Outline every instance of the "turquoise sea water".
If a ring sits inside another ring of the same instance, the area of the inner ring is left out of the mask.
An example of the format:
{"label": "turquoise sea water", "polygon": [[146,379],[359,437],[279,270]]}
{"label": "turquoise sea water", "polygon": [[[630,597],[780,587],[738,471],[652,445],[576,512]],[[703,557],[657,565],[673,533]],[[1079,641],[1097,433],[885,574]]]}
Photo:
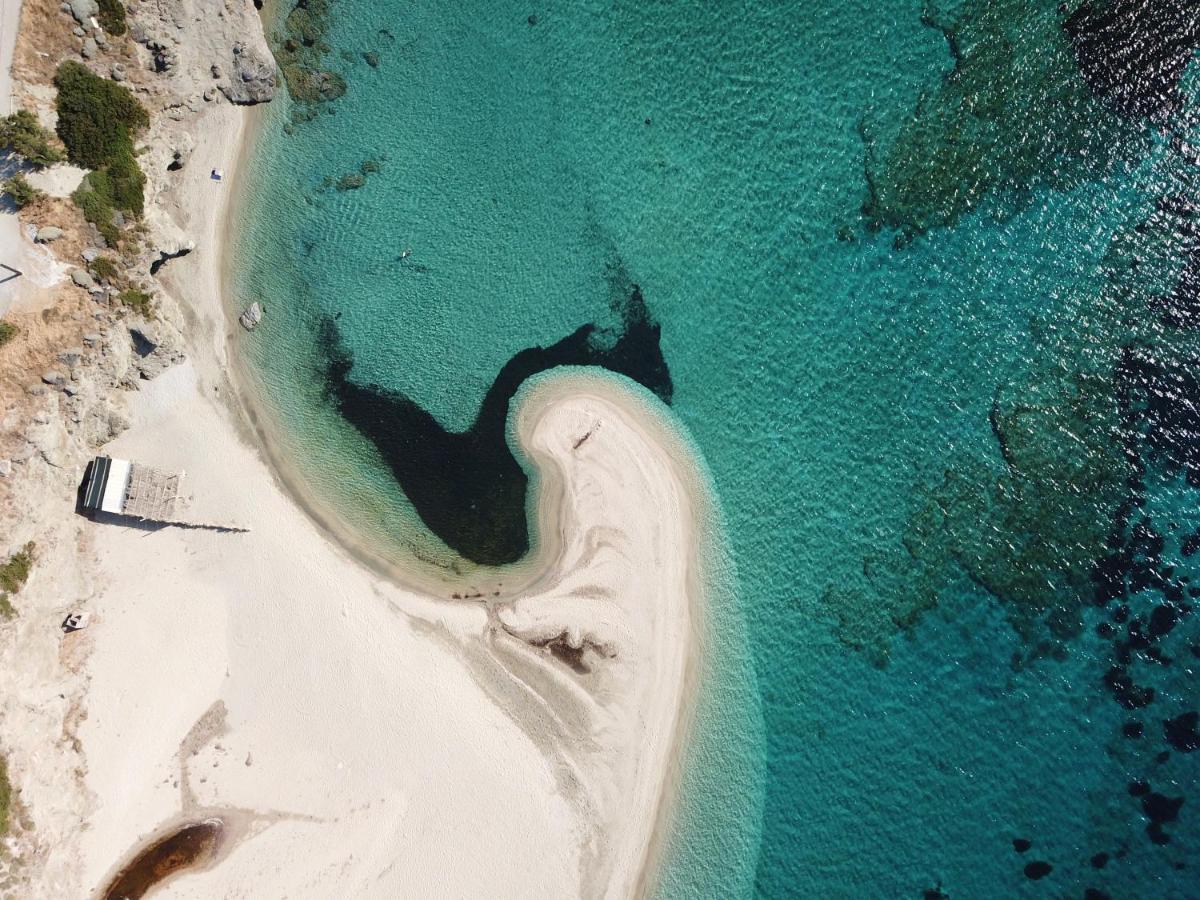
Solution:
{"label": "turquoise sea water", "polygon": [[[466,429],[502,365],[523,348],[554,343],[586,322],[615,327],[614,272],[640,285],[674,384],[671,410],[706,461],[723,515],[731,562],[715,627],[713,664],[662,886],[664,896],[965,897],[1200,896],[1195,867],[1200,802],[1194,752],[1164,724],[1195,708],[1200,631],[1190,610],[1188,538],[1199,525],[1191,372],[1200,352],[1187,300],[1198,290],[1186,267],[1195,238],[1184,203],[1196,195],[1191,67],[1173,111],[1152,117],[1086,79],[1063,22],[1080,4],[963,1],[925,10],[919,2],[572,3],[567,4],[333,0],[323,65],[346,78],[347,93],[293,124],[286,102],[271,105],[248,179],[235,286],[239,298],[265,300],[268,320],[246,345],[251,368],[284,432],[283,455],[312,459],[312,491],[375,543],[471,571],[429,537],[371,445],[325,399],[320,321],[331,316],[353,359],[350,380],[406,394],[449,429]],[[366,183],[343,191],[334,183],[356,172]],[[1116,566],[1120,589],[1099,587]]]}

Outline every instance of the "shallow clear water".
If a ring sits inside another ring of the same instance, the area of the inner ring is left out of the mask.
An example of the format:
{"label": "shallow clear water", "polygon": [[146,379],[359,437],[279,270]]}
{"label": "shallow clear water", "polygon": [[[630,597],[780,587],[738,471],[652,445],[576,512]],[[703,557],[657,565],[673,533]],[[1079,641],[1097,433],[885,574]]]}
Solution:
{"label": "shallow clear water", "polygon": [[[263,298],[268,320],[245,345],[266,401],[284,427],[284,454],[311,459],[312,489],[374,542],[470,570],[426,534],[369,441],[340,419],[323,395],[318,320],[331,315],[354,358],[351,379],[408,395],[450,429],[466,428],[501,366],[521,348],[552,343],[589,321],[611,326],[614,271],[640,284],[674,383],[672,410],[710,467],[731,557],[713,664],[662,892],[669,896],[918,896],[939,884],[950,897],[1081,896],[1088,887],[1116,896],[1195,897],[1196,757],[1165,741],[1162,722],[1195,707],[1198,630],[1188,606],[1186,537],[1199,525],[1189,452],[1197,431],[1177,408],[1144,416],[1165,393],[1161,377],[1121,375],[1127,347],[1172,371],[1200,357],[1193,326],[1160,313],[1187,263],[1189,216],[1152,216],[1164,197],[1195,196],[1196,168],[1170,136],[1200,143],[1187,100],[1158,128],[1092,95],[1054,3],[961,1],[923,25],[920,2],[547,4],[334,0],[325,65],[345,75],[348,93],[292,128],[286,104],[272,105],[249,177],[235,283],[240,299]],[[1142,522],[1164,540],[1147,576],[1128,573],[1119,597],[1097,596],[1093,574]],[[1179,622],[1170,633],[1122,651],[1130,619],[1097,634],[1123,601],[1143,624],[1154,606],[1170,605]],[[1128,783],[1143,780],[1164,797],[1187,797],[1161,846]],[[1130,709],[1104,677],[1114,666],[1158,692],[1150,705]],[[340,192],[332,183],[370,159],[363,186]],[[1038,859],[1054,866],[1040,881],[1022,871]],[[1121,736],[1128,721],[1143,722],[1143,738]],[[1176,407],[1198,393],[1176,384]]]}

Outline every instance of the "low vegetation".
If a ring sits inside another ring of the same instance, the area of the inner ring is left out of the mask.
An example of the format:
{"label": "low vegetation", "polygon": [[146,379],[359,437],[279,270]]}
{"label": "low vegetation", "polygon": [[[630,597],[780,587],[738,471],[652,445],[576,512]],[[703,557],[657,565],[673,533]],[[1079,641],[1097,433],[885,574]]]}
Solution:
{"label": "low vegetation", "polygon": [[32,203],[44,197],[44,193],[31,185],[23,173],[17,172],[7,179],[1,185],[4,194],[8,196],[18,209],[22,209]]}
{"label": "low vegetation", "polygon": [[35,557],[35,546],[31,541],[0,567],[0,618],[7,619],[12,618],[15,612],[9,599],[10,595],[17,593],[28,579]]}
{"label": "low vegetation", "polygon": [[6,760],[0,755],[0,838],[7,833],[10,825],[10,810],[12,799],[11,785],[8,777]]}
{"label": "low vegetation", "polygon": [[16,336],[18,330],[16,326],[8,322],[0,321],[0,348]]}
{"label": "low vegetation", "polygon": [[57,132],[67,149],[68,158],[76,165],[97,170],[110,165],[123,155],[133,156],[133,137],[150,124],[148,112],[127,88],[117,83],[97,76],[80,63],[69,61],[60,64],[54,80],[58,91],[56,102],[58,117]]}
{"label": "low vegetation", "polygon": [[110,35],[119,36],[125,34],[127,29],[126,22],[126,11],[120,0],[98,0],[98,9],[97,20],[103,30]]}
{"label": "low vegetation", "polygon": [[118,267],[110,257],[104,256],[100,256],[93,259],[89,265],[90,272],[97,278],[107,281],[114,281],[119,277],[120,271]]}
{"label": "low vegetation", "polygon": [[130,155],[119,159],[111,166],[89,173],[72,195],[72,199],[81,210],[86,220],[94,225],[109,245],[115,247],[120,244],[121,236],[120,228],[126,213],[139,217],[143,210],[143,194],[145,177],[135,159]]}
{"label": "low vegetation", "polygon": [[93,170],[71,197],[111,247],[120,243],[120,227],[126,214],[139,217],[143,211],[145,176],[136,160],[133,137],[150,123],[147,111],[124,86],[97,76],[79,63],[68,61],[59,67],[55,80],[57,88],[58,131],[71,162]]}
{"label": "low vegetation", "polygon": [[52,165],[63,161],[65,155],[53,144],[54,134],[40,124],[36,116],[28,110],[19,110],[13,114],[0,118],[0,147],[7,148],[30,164],[40,168]]}
{"label": "low vegetation", "polygon": [[131,309],[144,317],[149,318],[153,315],[153,299],[151,294],[137,287],[131,286],[122,291],[119,296],[120,302],[126,307]]}

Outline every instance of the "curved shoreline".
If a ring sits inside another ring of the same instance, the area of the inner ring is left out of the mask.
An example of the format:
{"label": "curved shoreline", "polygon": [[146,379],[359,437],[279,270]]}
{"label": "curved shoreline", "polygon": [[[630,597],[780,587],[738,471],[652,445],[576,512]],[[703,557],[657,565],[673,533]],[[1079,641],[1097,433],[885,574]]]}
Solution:
{"label": "curved shoreline", "polygon": [[[577,401],[590,396],[614,405],[644,433],[652,433],[655,445],[669,458],[680,491],[691,502],[690,519],[699,528],[687,545],[684,566],[688,573],[688,643],[670,737],[653,769],[661,773],[654,790],[653,812],[643,840],[641,858],[629,893],[645,896],[659,880],[683,777],[681,765],[695,722],[707,618],[704,610],[708,576],[703,549],[721,539],[712,532],[716,525],[711,484],[706,481],[694,447],[672,422],[653,407],[658,401],[638,385],[600,371],[553,370],[523,384],[510,415],[510,432],[523,464],[528,465],[529,431],[536,425],[528,402],[539,402],[542,409],[565,396]],[[399,587],[443,596],[462,581],[434,579],[432,566],[418,563],[407,568],[372,550],[366,540],[334,510],[308,490],[300,473],[273,440],[274,429],[283,427],[250,385],[255,373],[230,336],[239,334],[234,311],[227,302],[221,304],[229,358],[224,370],[230,390],[226,405],[232,418],[247,432],[281,489],[326,538],[367,569]],[[530,517],[533,552],[516,565],[499,569],[480,569],[467,576],[473,587],[490,578],[500,592],[494,603],[502,603],[542,589],[561,576],[565,550],[562,522],[564,483],[547,459],[531,470]],[[220,215],[226,235],[246,201],[247,162],[261,133],[261,125],[253,120],[264,113],[253,112],[245,129],[227,199]],[[228,243],[223,243],[215,269],[223,298],[232,296],[233,262]]]}

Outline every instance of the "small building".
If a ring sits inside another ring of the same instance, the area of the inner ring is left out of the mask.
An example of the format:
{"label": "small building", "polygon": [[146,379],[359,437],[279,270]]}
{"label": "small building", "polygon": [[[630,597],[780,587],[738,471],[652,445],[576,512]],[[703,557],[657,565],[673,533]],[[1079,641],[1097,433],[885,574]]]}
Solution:
{"label": "small building", "polygon": [[82,487],[81,504],[82,512],[90,517],[100,512],[158,522],[170,522],[175,519],[177,502],[182,475],[163,472],[125,460],[98,456],[89,464]]}

